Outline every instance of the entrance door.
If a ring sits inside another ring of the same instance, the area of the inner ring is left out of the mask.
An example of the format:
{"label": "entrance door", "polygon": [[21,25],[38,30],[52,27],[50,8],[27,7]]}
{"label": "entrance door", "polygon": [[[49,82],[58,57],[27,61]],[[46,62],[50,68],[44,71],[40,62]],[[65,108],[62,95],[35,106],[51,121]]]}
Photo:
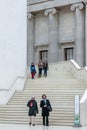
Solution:
{"label": "entrance door", "polygon": [[48,50],[42,50],[41,52],[40,50],[39,57],[42,61],[47,60],[48,62]]}
{"label": "entrance door", "polygon": [[72,47],[70,48],[64,48],[64,54],[65,60],[69,60],[73,59],[73,49],[75,48]]}

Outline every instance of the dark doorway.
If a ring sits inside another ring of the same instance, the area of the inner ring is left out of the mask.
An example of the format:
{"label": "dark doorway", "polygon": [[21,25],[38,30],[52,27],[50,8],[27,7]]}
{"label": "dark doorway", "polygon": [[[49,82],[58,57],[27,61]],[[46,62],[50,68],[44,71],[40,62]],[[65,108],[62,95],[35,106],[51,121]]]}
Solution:
{"label": "dark doorway", "polygon": [[39,52],[39,57],[42,61],[47,60],[48,60],[48,50],[43,50]]}
{"label": "dark doorway", "polygon": [[69,60],[73,59],[73,52],[74,48],[72,47],[70,48],[64,48],[64,58],[65,60]]}

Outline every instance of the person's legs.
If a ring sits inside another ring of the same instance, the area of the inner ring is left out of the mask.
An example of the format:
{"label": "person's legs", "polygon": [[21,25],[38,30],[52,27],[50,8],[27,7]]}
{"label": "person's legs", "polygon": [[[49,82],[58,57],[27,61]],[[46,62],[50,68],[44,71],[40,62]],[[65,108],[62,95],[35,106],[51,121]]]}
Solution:
{"label": "person's legs", "polygon": [[33,80],[33,73],[31,71],[31,77]]}
{"label": "person's legs", "polygon": [[32,123],[32,116],[28,117],[30,118],[29,124],[31,125]]}
{"label": "person's legs", "polygon": [[45,77],[47,77],[47,69],[45,69]]}
{"label": "person's legs", "polygon": [[46,118],[46,126],[49,126],[49,119],[47,115]]}
{"label": "person's legs", "polygon": [[43,125],[45,125],[45,116],[43,116]]}
{"label": "person's legs", "polygon": [[47,77],[47,70],[48,69],[44,68],[44,76]]}
{"label": "person's legs", "polygon": [[34,79],[34,72],[32,72],[31,75],[32,79]]}
{"label": "person's legs", "polygon": [[35,116],[33,116],[32,123],[33,126],[35,126]]}
{"label": "person's legs", "polygon": [[39,77],[41,77],[41,69],[39,67]]}

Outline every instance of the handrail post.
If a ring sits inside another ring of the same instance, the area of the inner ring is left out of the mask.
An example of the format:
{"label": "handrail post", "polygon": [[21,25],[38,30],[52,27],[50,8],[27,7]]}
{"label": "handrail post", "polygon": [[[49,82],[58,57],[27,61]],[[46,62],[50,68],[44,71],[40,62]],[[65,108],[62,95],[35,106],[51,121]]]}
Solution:
{"label": "handrail post", "polygon": [[80,120],[80,96],[79,95],[75,95],[74,102],[74,107],[75,105],[74,112],[74,127],[81,127]]}

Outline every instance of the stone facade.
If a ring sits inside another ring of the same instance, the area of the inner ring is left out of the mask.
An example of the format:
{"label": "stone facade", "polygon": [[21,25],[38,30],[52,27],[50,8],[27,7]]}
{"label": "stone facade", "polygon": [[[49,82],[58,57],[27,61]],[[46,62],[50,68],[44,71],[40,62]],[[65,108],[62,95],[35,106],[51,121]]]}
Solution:
{"label": "stone facade", "polygon": [[27,50],[27,57],[28,65],[33,61],[37,64],[39,60],[39,59],[46,60],[51,63],[65,60],[69,60],[73,59],[81,66],[86,66],[87,64],[87,1],[85,0],[36,0],[28,0],[27,9],[27,34],[27,45],[28,43]]}

